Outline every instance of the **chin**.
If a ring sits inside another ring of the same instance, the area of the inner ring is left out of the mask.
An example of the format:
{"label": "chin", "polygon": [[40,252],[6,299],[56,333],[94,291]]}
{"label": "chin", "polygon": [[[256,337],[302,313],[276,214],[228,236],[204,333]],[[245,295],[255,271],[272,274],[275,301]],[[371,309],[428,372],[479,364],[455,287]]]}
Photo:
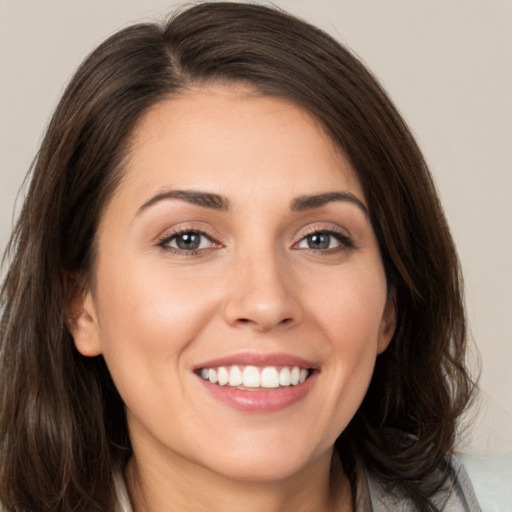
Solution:
{"label": "chin", "polygon": [[231,480],[259,483],[275,482],[285,480],[301,472],[307,465],[306,461],[298,461],[292,460],[287,456],[281,456],[278,458],[274,457],[270,457],[263,459],[259,456],[259,460],[244,460],[230,459],[225,461],[214,469],[215,472]]}
{"label": "chin", "polygon": [[277,447],[275,442],[262,443],[246,444],[238,449],[234,447],[215,453],[209,452],[207,458],[203,457],[202,464],[207,469],[232,480],[258,482],[268,482],[285,480],[306,470],[321,460],[326,459],[330,462],[332,451],[332,446],[326,446],[321,452],[315,448],[305,449],[305,445],[284,443]]}

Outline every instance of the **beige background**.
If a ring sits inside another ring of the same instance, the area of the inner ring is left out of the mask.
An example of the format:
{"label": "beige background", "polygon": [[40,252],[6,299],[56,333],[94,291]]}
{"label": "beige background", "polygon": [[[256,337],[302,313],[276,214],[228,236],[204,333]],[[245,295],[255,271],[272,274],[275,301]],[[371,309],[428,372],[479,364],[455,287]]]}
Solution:
{"label": "beige background", "polygon": [[[483,399],[479,416],[473,423],[469,450],[487,453],[512,449],[512,210],[510,197],[512,189],[512,0],[372,0],[275,0],[275,4],[315,23],[352,48],[378,76],[413,129],[426,155],[439,188],[459,249],[466,278],[467,298],[473,336],[482,360],[481,386]],[[0,249],[4,248],[12,223],[16,194],[36,150],[49,117],[67,81],[82,59],[106,36],[131,21],[162,17],[180,2],[149,0],[0,0]]]}

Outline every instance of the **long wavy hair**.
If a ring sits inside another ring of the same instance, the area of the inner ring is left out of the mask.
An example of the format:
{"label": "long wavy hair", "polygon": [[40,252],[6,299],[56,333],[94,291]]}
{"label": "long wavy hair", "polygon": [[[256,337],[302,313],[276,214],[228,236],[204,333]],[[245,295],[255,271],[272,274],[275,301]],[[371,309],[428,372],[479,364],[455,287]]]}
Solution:
{"label": "long wavy hair", "polygon": [[[1,323],[0,400],[0,500],[7,512],[109,511],[116,509],[111,473],[130,457],[131,451],[123,404],[102,357],[85,358],[76,351],[67,323],[67,309],[77,286],[75,277],[91,275],[95,258],[95,235],[102,212],[120,179],[134,128],[148,108],[197,84],[213,82],[250,84],[264,94],[288,99],[313,114],[349,158],[364,189],[390,288],[395,298],[399,321],[391,346],[378,358],[368,394],[349,426],[338,438],[336,448],[347,473],[352,476],[356,457],[377,476],[411,498],[419,510],[436,510],[430,497],[447,476],[443,471],[432,487],[421,483],[441,465],[454,445],[456,422],[472,397],[473,385],[465,366],[466,330],[460,270],[456,251],[431,177],[420,151],[404,121],[374,77],[355,56],[321,30],[274,8],[240,3],[206,3],[187,8],[161,25],[148,23],[131,26],[110,37],[85,60],[69,84],[53,116],[31,170],[30,185],[4,259],[6,273],[0,292]],[[407,436],[407,441],[388,433],[397,431]]]}

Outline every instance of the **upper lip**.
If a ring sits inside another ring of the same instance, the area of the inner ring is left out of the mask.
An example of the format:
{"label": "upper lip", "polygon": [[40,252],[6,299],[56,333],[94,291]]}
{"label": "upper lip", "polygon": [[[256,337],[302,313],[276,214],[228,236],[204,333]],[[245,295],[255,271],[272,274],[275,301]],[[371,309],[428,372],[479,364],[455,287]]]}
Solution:
{"label": "upper lip", "polygon": [[222,366],[233,366],[233,365],[266,367],[264,366],[288,366],[292,367],[296,366],[301,368],[310,369],[318,369],[318,364],[295,355],[284,353],[239,353],[225,356],[206,361],[194,366],[193,371],[205,368],[214,368]]}

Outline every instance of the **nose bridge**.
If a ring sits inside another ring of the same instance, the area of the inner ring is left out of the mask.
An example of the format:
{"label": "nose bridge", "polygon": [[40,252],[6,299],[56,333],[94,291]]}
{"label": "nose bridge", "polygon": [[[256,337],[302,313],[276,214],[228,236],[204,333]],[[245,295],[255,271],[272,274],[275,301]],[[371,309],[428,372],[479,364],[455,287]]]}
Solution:
{"label": "nose bridge", "polygon": [[276,326],[294,323],[300,318],[301,310],[299,302],[294,289],[292,276],[286,257],[280,253],[273,244],[269,243],[263,246],[249,248],[245,251],[239,250],[232,264],[232,270],[227,288],[227,292],[225,312],[226,320],[232,325],[248,324],[260,331],[266,331]]}

